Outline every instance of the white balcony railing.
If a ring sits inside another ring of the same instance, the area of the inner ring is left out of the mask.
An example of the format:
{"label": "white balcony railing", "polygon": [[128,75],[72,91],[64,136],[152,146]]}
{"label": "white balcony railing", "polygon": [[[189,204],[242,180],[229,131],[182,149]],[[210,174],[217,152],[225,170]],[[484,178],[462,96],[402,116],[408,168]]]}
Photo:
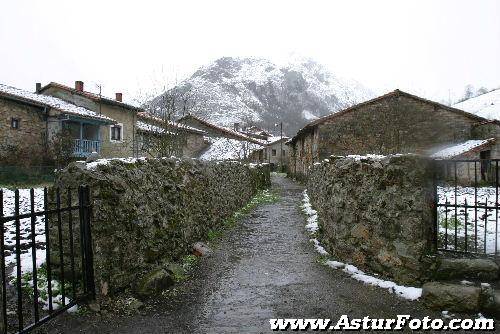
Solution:
{"label": "white balcony railing", "polygon": [[75,139],[74,142],[74,156],[79,157],[85,157],[89,156],[92,152],[96,152],[100,154],[101,142],[97,140]]}

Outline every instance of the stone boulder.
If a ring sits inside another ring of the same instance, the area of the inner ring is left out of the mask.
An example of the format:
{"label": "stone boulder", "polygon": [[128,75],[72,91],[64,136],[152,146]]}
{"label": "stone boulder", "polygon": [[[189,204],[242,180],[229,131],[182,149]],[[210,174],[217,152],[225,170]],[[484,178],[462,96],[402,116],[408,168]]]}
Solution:
{"label": "stone boulder", "polygon": [[165,269],[160,268],[150,272],[143,277],[137,284],[136,289],[136,293],[141,297],[148,297],[157,293],[164,291],[175,283],[172,273]]}
{"label": "stone boulder", "polygon": [[481,288],[456,284],[436,282],[430,282],[423,285],[422,298],[424,305],[430,309],[439,310],[447,310],[457,312],[477,312],[480,310],[481,292]]}
{"label": "stone boulder", "polygon": [[466,258],[454,259],[444,258],[439,262],[435,275],[435,279],[440,280],[462,279],[493,280],[498,279],[500,270],[498,265],[494,261],[487,259],[470,259]]}
{"label": "stone boulder", "polygon": [[201,242],[196,242],[193,246],[193,251],[194,255],[201,257],[210,255],[212,252],[212,250],[205,244]]}
{"label": "stone boulder", "polygon": [[495,317],[500,319],[500,292],[493,289],[490,284],[483,283],[481,286],[481,306],[483,311],[487,314]]}

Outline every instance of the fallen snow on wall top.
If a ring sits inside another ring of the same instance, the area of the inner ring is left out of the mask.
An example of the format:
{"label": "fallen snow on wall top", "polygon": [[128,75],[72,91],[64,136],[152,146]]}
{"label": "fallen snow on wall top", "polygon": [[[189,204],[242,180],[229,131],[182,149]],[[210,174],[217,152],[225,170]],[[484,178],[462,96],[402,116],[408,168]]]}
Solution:
{"label": "fallen snow on wall top", "polygon": [[500,88],[490,92],[471,98],[456,104],[452,106],[455,108],[460,109],[476,115],[482,117],[492,120],[500,120]]}

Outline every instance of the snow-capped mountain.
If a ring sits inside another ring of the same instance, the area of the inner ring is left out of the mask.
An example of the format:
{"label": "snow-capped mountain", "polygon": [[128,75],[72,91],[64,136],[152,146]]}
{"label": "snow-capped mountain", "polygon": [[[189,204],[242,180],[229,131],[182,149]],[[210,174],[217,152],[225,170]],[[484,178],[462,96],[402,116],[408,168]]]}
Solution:
{"label": "snow-capped mountain", "polygon": [[[181,92],[190,91],[197,104],[192,112],[208,121],[224,126],[231,127],[236,123],[243,125],[257,125],[274,133],[276,123],[282,122],[285,134],[293,134],[310,121],[373,97],[373,93],[355,81],[349,81],[336,77],[319,64],[309,59],[296,59],[283,65],[278,65],[266,59],[224,57],[198,69],[193,75],[174,88]],[[153,106],[162,100],[162,95],[152,101]]]}
{"label": "snow-capped mountain", "polygon": [[466,100],[459,103],[453,105],[453,107],[460,109],[491,120],[500,120],[500,88],[491,91]]}

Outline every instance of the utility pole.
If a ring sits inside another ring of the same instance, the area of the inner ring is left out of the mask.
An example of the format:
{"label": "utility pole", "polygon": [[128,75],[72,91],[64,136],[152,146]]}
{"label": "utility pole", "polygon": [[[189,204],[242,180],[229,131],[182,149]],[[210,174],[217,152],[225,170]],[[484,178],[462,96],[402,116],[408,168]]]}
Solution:
{"label": "utility pole", "polygon": [[280,171],[283,172],[283,143],[282,138],[283,140],[282,122],[280,122]]}
{"label": "utility pole", "polygon": [[[280,156],[280,171],[283,172],[283,141],[282,143],[283,135],[282,122],[280,122]],[[277,125],[279,124],[275,124],[275,127],[279,126]]]}

